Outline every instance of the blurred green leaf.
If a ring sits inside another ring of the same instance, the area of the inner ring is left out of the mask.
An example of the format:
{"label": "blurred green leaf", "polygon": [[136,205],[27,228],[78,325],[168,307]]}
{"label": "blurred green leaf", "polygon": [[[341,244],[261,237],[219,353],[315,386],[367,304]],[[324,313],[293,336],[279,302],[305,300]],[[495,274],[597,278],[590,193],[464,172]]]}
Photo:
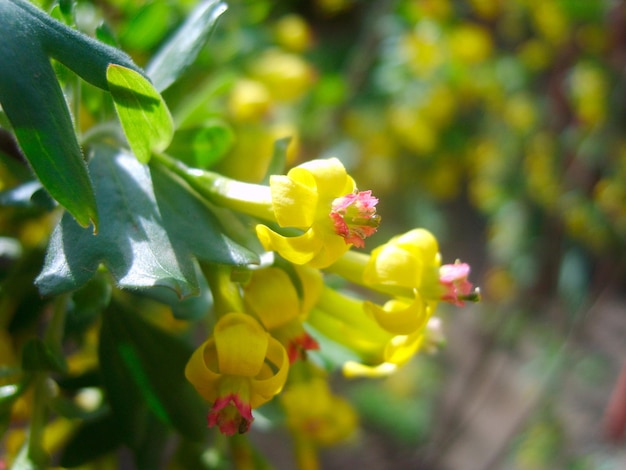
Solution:
{"label": "blurred green leaf", "polygon": [[96,458],[114,450],[121,445],[122,441],[119,424],[113,414],[108,414],[97,418],[84,421],[76,433],[70,439],[63,450],[60,459],[60,465],[63,467],[75,467],[86,464]]}
{"label": "blurred green leaf", "polygon": [[234,143],[235,137],[233,130],[226,123],[219,121],[212,121],[201,127],[197,127],[188,129],[181,129],[176,132],[173,140],[170,146],[167,150],[169,154],[174,155],[179,159],[188,165],[197,168],[207,169],[214,165],[222,159],[230,149]]}
{"label": "blurred green leaf", "polygon": [[8,190],[0,192],[0,205],[7,206],[30,207],[41,207],[45,209],[50,210],[55,207],[55,203],[49,196],[39,181],[30,181]]}
{"label": "blurred green leaf", "polygon": [[67,371],[67,364],[63,355],[55,352],[39,339],[35,338],[28,341],[24,346],[22,353],[22,368],[26,371],[51,371],[63,373]]}
{"label": "blurred green leaf", "polygon": [[78,226],[71,218],[64,216],[52,234],[43,269],[35,281],[42,295],[52,295],[76,289],[86,283],[96,272],[100,263],[105,264],[122,288],[140,288],[158,286],[171,288],[181,297],[197,294],[198,286],[192,259],[178,251],[183,247],[176,245],[163,227],[164,221],[157,204],[148,167],[140,164],[130,153],[104,146],[95,146],[90,164],[103,224],[100,233],[94,235]]}
{"label": "blurred green leaf", "polygon": [[138,70],[127,55],[118,50],[94,40],[66,26],[25,0],[5,0],[0,3],[0,36],[5,40],[0,51],[0,62],[11,65],[0,68],[0,102],[12,125],[20,145],[37,176],[50,194],[70,212],[82,226],[88,226],[91,222],[97,227],[97,213],[94,195],[63,93],[55,75],[48,56],[55,58],[91,83],[104,89],[108,89],[105,75],[108,64],[117,63]]}
{"label": "blurred green leaf", "polygon": [[195,8],[176,32],[152,58],[145,68],[157,91],[162,92],[179,78],[194,61],[215,27],[217,21],[227,8],[226,4],[218,0],[205,0]]}
{"label": "blurred green leaf", "polygon": [[109,279],[101,272],[99,272],[79,289],[72,293],[71,303],[66,316],[65,327],[65,331],[67,335],[80,335],[90,326],[108,305],[111,299],[112,287]]}
{"label": "blurred green leaf", "polygon": [[161,152],[168,147],[172,139],[174,131],[172,118],[166,105],[159,93],[155,90],[148,80],[138,73],[122,66],[111,64],[107,70],[107,78],[116,109],[129,144],[134,154],[140,162],[146,163],[150,160],[152,152]]}
{"label": "blurred green leaf", "polygon": [[99,344],[99,355],[104,384],[109,402],[121,425],[121,431],[127,443],[136,445],[147,430],[138,428],[142,420],[142,414],[146,408],[163,423],[171,425],[186,437],[192,440],[201,440],[206,433],[205,407],[196,392],[184,376],[184,368],[192,352],[190,347],[178,339],[145,322],[133,312],[123,310],[118,306],[113,304],[104,315]]}
{"label": "blurred green leaf", "polygon": [[120,35],[120,41],[124,48],[130,50],[135,50],[146,51],[156,46],[167,33],[171,25],[173,15],[172,2],[160,0],[148,2],[141,6],[135,15],[128,21]]}
{"label": "blurred green leaf", "polygon": [[278,139],[274,144],[274,151],[267,171],[263,181],[264,184],[269,184],[270,177],[271,175],[282,174],[285,172],[287,157],[287,150],[292,138],[286,137],[287,138]]}

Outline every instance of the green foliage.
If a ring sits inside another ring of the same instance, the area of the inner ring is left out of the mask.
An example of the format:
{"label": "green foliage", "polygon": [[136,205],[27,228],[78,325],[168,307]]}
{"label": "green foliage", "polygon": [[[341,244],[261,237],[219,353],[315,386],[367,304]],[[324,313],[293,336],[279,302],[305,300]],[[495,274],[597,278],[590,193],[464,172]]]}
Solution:
{"label": "green foliage", "polygon": [[133,70],[112,64],[107,69],[107,81],[120,121],[129,144],[136,158],[142,163],[147,164],[152,154],[161,152],[167,148],[171,142],[174,132],[172,119],[165,103],[160,95],[153,87],[149,81]]}
{"label": "green foliage", "polygon": [[0,34],[7,40],[0,54],[0,61],[11,66],[2,68],[0,75],[0,101],[10,121],[21,147],[38,177],[51,195],[67,208],[81,225],[98,224],[96,204],[90,182],[63,94],[49,61],[49,56],[54,57],[88,81],[107,90],[105,71],[108,63],[119,63],[136,69],[129,57],[120,51],[97,42],[59,23],[26,1],[20,0],[9,0],[0,4],[0,14],[4,19],[0,27]]}

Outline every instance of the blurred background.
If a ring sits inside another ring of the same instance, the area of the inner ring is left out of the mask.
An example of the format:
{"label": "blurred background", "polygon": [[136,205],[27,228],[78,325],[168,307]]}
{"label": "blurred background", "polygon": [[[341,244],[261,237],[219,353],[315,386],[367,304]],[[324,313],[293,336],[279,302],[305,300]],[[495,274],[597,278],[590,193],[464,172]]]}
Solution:
{"label": "blurred background", "polygon": [[[290,166],[312,158],[336,156],[344,162],[362,190],[371,189],[378,198],[383,223],[371,247],[414,227],[426,227],[439,237],[444,264],[460,259],[472,265],[471,280],[482,289],[483,302],[463,308],[439,306],[444,346],[432,354],[422,354],[391,378],[375,381],[336,379],[336,384],[361,414],[361,431],[346,444],[323,451],[323,468],[407,468],[441,470],[538,469],[626,469],[626,376],[618,380],[626,361],[626,301],[624,263],[626,237],[626,4],[616,0],[284,0],[232,0],[218,27],[187,77],[164,93],[179,129],[193,129],[200,125],[220,144],[193,165],[214,168],[240,180],[258,181],[266,174],[276,139],[289,138],[288,157]],[[79,0],[75,9],[78,28],[123,48],[142,66],[194,7],[193,0]],[[279,431],[264,432],[261,425],[251,435],[277,469],[292,469],[292,459]],[[86,129],[103,108],[95,93],[92,101],[86,100],[80,121]],[[172,145],[194,145],[194,141],[181,139]]]}

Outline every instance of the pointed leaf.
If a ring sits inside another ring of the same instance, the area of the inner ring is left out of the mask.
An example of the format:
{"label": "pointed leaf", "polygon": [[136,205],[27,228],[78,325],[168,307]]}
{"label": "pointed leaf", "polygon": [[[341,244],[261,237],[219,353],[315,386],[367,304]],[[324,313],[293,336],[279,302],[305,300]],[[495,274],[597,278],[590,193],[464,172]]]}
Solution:
{"label": "pointed leaf", "polygon": [[3,45],[0,49],[0,63],[11,66],[0,67],[0,102],[12,126],[22,149],[37,176],[50,194],[72,214],[81,225],[97,224],[96,204],[89,178],[63,94],[50,63],[48,56],[54,57],[89,82],[103,89],[107,89],[106,68],[110,63],[117,63],[138,70],[127,55],[120,51],[88,37],[68,27],[25,0],[5,0],[0,3],[0,35],[3,39]]}
{"label": "pointed leaf", "polygon": [[147,79],[133,70],[112,63],[107,70],[107,79],[117,112],[129,144],[134,154],[141,163],[148,163],[153,152],[161,152],[168,147],[172,139],[174,131],[172,118],[164,101]]}
{"label": "pointed leaf", "polygon": [[205,44],[214,28],[218,19],[227,9],[226,3],[216,0],[205,0],[196,7],[170,40],[155,54],[145,69],[158,91],[162,92],[175,82],[195,60],[200,51]]}
{"label": "pointed leaf", "polygon": [[43,270],[36,279],[36,284],[43,295],[57,294],[76,289],[92,278],[101,262],[106,265],[121,287],[128,288],[140,288],[158,286],[171,288],[181,297],[197,294],[198,288],[193,261],[181,245],[175,245],[164,228],[163,218],[157,205],[148,168],[140,164],[130,153],[104,146],[96,146],[90,164],[102,222],[102,229],[96,236],[79,227],[70,217],[64,216],[52,234]]}

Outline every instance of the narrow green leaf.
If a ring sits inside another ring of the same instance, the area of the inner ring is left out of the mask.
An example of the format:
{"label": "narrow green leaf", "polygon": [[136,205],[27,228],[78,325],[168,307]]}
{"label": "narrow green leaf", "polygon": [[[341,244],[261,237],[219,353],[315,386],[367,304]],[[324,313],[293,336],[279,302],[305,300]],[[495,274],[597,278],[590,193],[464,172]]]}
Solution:
{"label": "narrow green leaf", "polygon": [[117,63],[139,70],[123,52],[92,39],[68,27],[25,0],[5,0],[0,3],[0,35],[3,39],[3,45],[0,49],[0,63],[5,64],[0,69],[0,102],[13,128],[20,145],[35,173],[48,192],[74,216],[80,225],[87,226],[92,223],[97,229],[97,218],[96,205],[91,184],[64,97],[48,57],[53,57],[94,85],[107,89],[106,67],[110,63]]}
{"label": "narrow green leaf", "polygon": [[[105,312],[99,343],[99,355],[104,384],[109,402],[122,427],[130,430],[140,421],[144,420],[142,409],[147,409],[163,423],[172,426],[189,439],[198,440],[203,438],[206,429],[205,406],[193,388],[184,376],[184,369],[192,351],[187,344],[146,322],[132,312],[123,310],[117,305],[113,305]],[[125,438],[142,440],[143,436],[139,433]],[[127,442],[136,446],[139,442]]]}
{"label": "narrow green leaf", "polygon": [[152,152],[162,152],[170,145],[174,132],[173,121],[165,102],[148,80],[135,71],[119,65],[111,64],[107,70],[107,79],[117,112],[129,144],[134,154],[140,162],[146,163],[150,160]]}
{"label": "narrow green leaf", "polygon": [[121,287],[133,289],[156,286],[167,287],[175,291],[180,298],[198,294],[198,285],[193,262],[184,245],[171,238],[164,228],[164,221],[156,201],[148,168],[140,164],[130,153],[104,146],[94,146],[90,166],[102,221],[102,230],[95,236],[88,231],[80,228],[70,217],[64,216],[52,234],[43,269],[35,281],[41,294],[52,295],[77,289],[93,277],[101,263],[105,264]]}
{"label": "narrow green leaf", "polygon": [[200,51],[205,44],[214,28],[218,19],[227,9],[226,3],[216,0],[205,0],[194,9],[174,35],[153,57],[145,69],[158,91],[162,92],[175,82],[195,60]]}
{"label": "narrow green leaf", "polygon": [[34,21],[19,8],[4,0],[0,5],[0,37],[4,38],[3,46],[0,50],[0,63],[12,65],[0,67],[0,102],[12,125],[19,144],[41,182],[55,199],[68,209],[81,225],[86,226],[97,221],[96,204],[84,161],[74,133],[72,121],[61,89],[46,54],[39,44],[33,42],[29,23]]}
{"label": "narrow green leaf", "polygon": [[157,45],[165,36],[173,25],[175,20],[175,7],[174,3],[169,1],[158,0],[144,3],[127,23],[118,37],[125,50],[131,50],[148,51]]}
{"label": "narrow green leaf", "polygon": [[275,141],[274,146],[274,151],[268,169],[262,183],[269,184],[270,175],[282,174],[285,172],[287,157],[287,150],[291,140],[290,136]]}

